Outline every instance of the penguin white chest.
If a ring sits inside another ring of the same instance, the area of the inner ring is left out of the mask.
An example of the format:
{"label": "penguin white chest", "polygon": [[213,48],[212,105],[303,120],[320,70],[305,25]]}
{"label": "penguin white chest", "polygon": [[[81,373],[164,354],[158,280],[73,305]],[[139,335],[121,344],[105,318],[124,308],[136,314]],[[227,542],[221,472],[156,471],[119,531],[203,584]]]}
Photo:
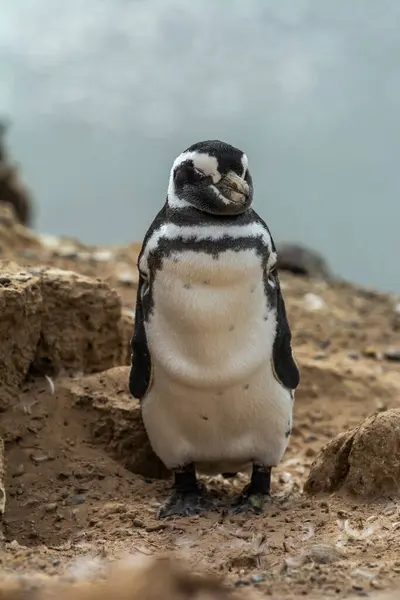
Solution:
{"label": "penguin white chest", "polygon": [[240,381],[254,371],[257,367],[270,359],[276,323],[274,312],[269,310],[264,288],[261,257],[253,250],[232,251],[227,249],[215,258],[209,253],[188,251],[177,253],[163,259],[162,269],[157,273],[153,286],[154,311],[146,328],[149,346],[155,367],[159,366],[174,380],[190,386],[203,387],[231,385]]}
{"label": "penguin white chest", "polygon": [[153,284],[154,311],[145,327],[153,368],[153,382],[142,404],[143,419],[153,448],[166,465],[171,468],[193,460],[203,472],[219,472],[242,469],[254,459],[272,466],[278,464],[287,446],[292,416],[292,395],[274,377],[272,367],[272,350],[276,327],[276,311],[269,306],[265,293],[261,257],[252,250],[235,251],[227,250],[214,259],[209,253],[185,252],[165,258]]}

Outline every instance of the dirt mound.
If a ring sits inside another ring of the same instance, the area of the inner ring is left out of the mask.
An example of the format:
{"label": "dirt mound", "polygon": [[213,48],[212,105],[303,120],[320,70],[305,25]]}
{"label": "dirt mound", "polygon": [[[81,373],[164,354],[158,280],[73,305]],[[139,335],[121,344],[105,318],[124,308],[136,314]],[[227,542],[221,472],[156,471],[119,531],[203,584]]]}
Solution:
{"label": "dirt mound", "polygon": [[391,498],[398,497],[400,490],[400,409],[392,409],[369,417],[357,427],[338,436],[324,447],[311,467],[311,471],[305,484],[305,491],[309,493],[330,492],[341,490],[366,499]]}
{"label": "dirt mound", "polygon": [[[302,494],[312,464],[325,444],[378,411],[399,408],[400,364],[393,359],[400,346],[400,318],[396,298],[343,283],[331,283],[283,273],[281,278],[302,378],[296,397],[293,433],[283,463],[273,471],[271,509],[260,517],[228,516],[224,512],[166,522],[156,521],[157,508],[169,492],[171,479],[150,448],[141,420],[139,404],[128,393],[129,340],[132,334],[137,277],[136,264],[139,246],[94,248],[73,240],[33,234],[11,219],[12,236],[7,242],[8,228],[0,226],[0,246],[9,249],[0,280],[1,315],[0,320],[0,433],[5,443],[7,505],[2,523],[4,534],[0,562],[3,573],[40,572],[43,577],[60,575],[78,560],[114,560],[127,553],[155,556],[166,554],[187,560],[188,565],[221,576],[245,598],[249,590],[278,597],[374,595],[377,589],[400,582],[399,504],[386,499],[367,504],[336,495],[323,498]],[[206,483],[223,498],[241,490],[248,479],[239,474],[235,479],[211,478]],[[379,456],[372,433],[364,441]]]}
{"label": "dirt mound", "polygon": [[77,380],[64,380],[61,385],[70,392],[75,405],[93,413],[89,426],[93,440],[102,445],[111,455],[128,469],[134,473],[153,478],[168,478],[170,474],[152,450],[145,431],[141,415],[140,403],[132,397],[128,389],[129,367],[119,367],[97,374],[81,378]]}

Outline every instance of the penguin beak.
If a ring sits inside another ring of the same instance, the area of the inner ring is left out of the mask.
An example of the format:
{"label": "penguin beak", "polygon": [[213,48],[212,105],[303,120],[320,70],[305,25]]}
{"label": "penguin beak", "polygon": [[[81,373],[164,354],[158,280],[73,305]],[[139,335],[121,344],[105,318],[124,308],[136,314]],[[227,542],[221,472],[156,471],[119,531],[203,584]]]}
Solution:
{"label": "penguin beak", "polygon": [[216,186],[223,195],[227,198],[234,203],[242,203],[248,198],[249,194],[249,186],[245,180],[232,171],[224,176]]}

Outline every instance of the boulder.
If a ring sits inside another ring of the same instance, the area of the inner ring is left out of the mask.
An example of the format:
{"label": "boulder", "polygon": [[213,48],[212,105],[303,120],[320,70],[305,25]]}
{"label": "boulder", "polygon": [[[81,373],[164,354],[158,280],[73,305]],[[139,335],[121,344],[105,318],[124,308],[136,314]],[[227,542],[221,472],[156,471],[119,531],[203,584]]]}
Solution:
{"label": "boulder", "polygon": [[0,125],[0,204],[5,205],[11,208],[17,221],[27,227],[31,227],[34,215],[33,206],[30,192],[22,182],[18,166],[11,161],[5,139],[9,129],[9,125],[2,119]]}
{"label": "boulder", "polygon": [[28,374],[53,376],[62,373],[91,373],[129,362],[129,341],[132,331],[133,319],[122,314],[121,301],[117,292],[104,282],[80,275],[74,272],[51,268],[35,267],[24,269],[13,263],[0,261],[0,381],[4,392],[0,400],[0,410],[7,407],[10,396],[26,378]]}
{"label": "boulder", "polygon": [[400,409],[391,409],[370,416],[358,426],[345,433],[340,434],[323,447],[311,466],[309,475],[304,486],[304,491],[310,494],[329,493],[341,491],[360,498],[375,500],[391,497],[400,497]]}
{"label": "boulder", "polygon": [[299,244],[281,243],[277,245],[278,258],[277,265],[279,271],[287,271],[294,274],[328,280],[332,279],[332,275],[329,267],[325,259],[317,252]]}
{"label": "boulder", "polygon": [[133,398],[128,389],[129,367],[112,368],[104,372],[74,379],[65,379],[59,384],[71,393],[73,405],[88,412],[88,424],[94,441],[102,445],[113,458],[117,460],[132,472],[146,477],[158,479],[168,478],[170,474],[163,464],[153,451],[147,436],[142,419],[139,401]]}

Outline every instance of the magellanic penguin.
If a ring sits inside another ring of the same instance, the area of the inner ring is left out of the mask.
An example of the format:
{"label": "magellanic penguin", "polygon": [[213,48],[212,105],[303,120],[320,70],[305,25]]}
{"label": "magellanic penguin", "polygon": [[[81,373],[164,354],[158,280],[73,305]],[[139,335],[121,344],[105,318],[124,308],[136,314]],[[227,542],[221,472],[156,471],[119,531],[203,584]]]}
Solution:
{"label": "magellanic penguin", "polygon": [[204,485],[197,480],[196,470],[205,474],[232,473],[252,469],[251,480],[229,509],[235,513],[249,510],[259,514],[270,499],[271,468],[279,464],[287,447],[291,432],[294,391],[299,383],[299,371],[292,354],[291,334],[276,268],[277,252],[267,225],[252,208],[253,186],[246,154],[229,144],[216,140],[195,143],[175,159],[171,170],[166,201],[145,235],[138,259],[139,279],[132,347],[132,364],[129,383],[131,394],[141,402],[143,420],[152,448],[174,475],[174,485],[170,496],[157,513],[159,518],[174,515],[195,515],[213,507],[213,503]]}

